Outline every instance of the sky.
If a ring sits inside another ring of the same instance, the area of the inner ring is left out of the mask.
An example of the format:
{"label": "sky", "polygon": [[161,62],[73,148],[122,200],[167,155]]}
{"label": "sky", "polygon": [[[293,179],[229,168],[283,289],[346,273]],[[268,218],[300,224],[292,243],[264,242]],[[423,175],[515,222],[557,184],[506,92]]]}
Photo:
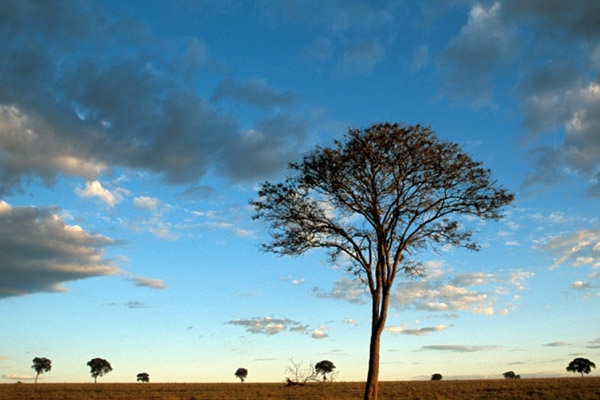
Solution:
{"label": "sky", "polygon": [[49,1],[7,0],[0,2],[0,304],[0,384],[33,379],[32,358],[50,357],[53,370],[40,376],[40,382],[92,382],[86,362],[95,357],[107,358],[114,370],[100,382],[133,382],[138,372],[148,372],[152,382],[234,382],[237,367],[248,368],[248,382],[283,381],[291,359],[304,365],[326,359],[335,363],[338,381],[358,381],[366,379],[370,315],[369,298],[354,277],[317,250],[296,258],[260,252],[260,244],[269,240],[267,225],[252,218],[251,202],[261,182],[285,180],[287,165],[318,146],[329,146],[348,130],[386,121],[430,126],[442,140],[454,142],[492,172],[493,179],[516,195],[503,220],[478,223],[475,238],[481,246],[480,252],[451,248],[423,252],[418,259],[426,265],[425,278],[396,280],[381,349],[381,380],[420,380],[439,372],[446,378],[497,378],[510,369],[524,377],[566,376],[565,366],[576,356],[600,362],[600,62],[600,3],[592,0],[414,1],[313,0]]}

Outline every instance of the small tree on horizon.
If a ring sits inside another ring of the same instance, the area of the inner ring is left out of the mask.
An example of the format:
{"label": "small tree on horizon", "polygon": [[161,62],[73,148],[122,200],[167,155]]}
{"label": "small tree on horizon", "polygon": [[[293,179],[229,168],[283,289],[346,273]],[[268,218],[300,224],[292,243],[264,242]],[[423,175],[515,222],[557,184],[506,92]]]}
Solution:
{"label": "small tree on horizon", "polygon": [[514,379],[516,375],[515,375],[514,371],[507,371],[502,374],[505,379]]}
{"label": "small tree on horizon", "polygon": [[315,364],[315,369],[317,373],[322,375],[324,381],[328,380],[327,379],[327,374],[331,374],[336,367],[335,366],[331,361],[327,360],[323,360]]}
{"label": "small tree on horizon", "polygon": [[584,374],[588,374],[591,372],[591,368],[596,368],[596,364],[588,359],[584,358],[576,358],[570,362],[566,368],[566,370],[574,373],[579,372],[583,378]]}
{"label": "small tree on horizon", "polygon": [[289,164],[290,176],[281,183],[263,183],[258,193],[258,198],[250,203],[256,210],[255,219],[262,219],[269,223],[272,242],[263,244],[263,250],[280,255],[298,256],[312,249],[325,249],[334,263],[342,254],[348,262],[348,267],[366,287],[371,298],[371,330],[367,376],[364,395],[364,400],[376,400],[378,394],[380,339],[385,326],[392,287],[398,274],[413,276],[422,274],[422,268],[417,256],[419,251],[426,248],[437,249],[448,244],[477,251],[478,245],[472,240],[473,228],[463,217],[495,220],[501,218],[500,209],[512,202],[514,196],[491,180],[489,170],[481,167],[481,163],[474,161],[455,144],[442,141],[427,127],[384,123],[364,129],[350,129],[342,141],[335,141],[332,147],[318,147],[303,158],[302,162]]}
{"label": "small tree on horizon", "polygon": [[91,370],[91,375],[94,379],[95,384],[98,376],[102,377],[104,375],[112,371],[113,370],[111,364],[107,360],[100,358],[94,358],[87,363]]}
{"label": "small tree on horizon", "polygon": [[32,368],[36,371],[36,375],[34,383],[38,383],[37,382],[39,375],[45,372],[49,372],[51,370],[52,366],[52,362],[50,359],[43,357],[36,357],[32,360],[33,364],[31,368]]}
{"label": "small tree on horizon", "polygon": [[243,383],[247,377],[248,375],[248,370],[245,368],[238,368],[235,373],[234,375],[239,379],[240,379],[241,383]]}
{"label": "small tree on horizon", "polygon": [[434,373],[433,375],[432,373],[431,380],[434,381],[442,380],[442,375],[439,373]]}
{"label": "small tree on horizon", "polygon": [[143,372],[137,374],[137,382],[149,383],[150,380],[149,375],[148,373]]}

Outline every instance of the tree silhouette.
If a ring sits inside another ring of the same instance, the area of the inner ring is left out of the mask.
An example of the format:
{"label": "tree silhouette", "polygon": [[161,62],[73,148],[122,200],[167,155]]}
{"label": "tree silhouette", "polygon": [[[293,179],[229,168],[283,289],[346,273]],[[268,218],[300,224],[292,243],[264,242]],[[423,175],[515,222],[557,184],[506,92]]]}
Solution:
{"label": "tree silhouette", "polygon": [[250,203],[256,210],[255,219],[263,219],[270,223],[272,241],[263,245],[263,250],[277,254],[297,256],[311,249],[320,248],[327,250],[334,262],[342,253],[350,263],[349,267],[367,287],[372,301],[371,333],[368,372],[364,399],[377,399],[378,386],[380,337],[385,325],[391,290],[398,272],[418,276],[422,271],[420,263],[414,258],[420,249],[427,247],[434,248],[447,244],[475,250],[479,248],[472,238],[472,230],[462,217],[472,216],[484,219],[497,219],[501,217],[499,210],[513,200],[513,196],[490,180],[490,171],[481,167],[481,163],[475,162],[455,144],[440,141],[429,128],[385,123],[360,130],[352,129],[330,149],[318,147],[303,158],[302,162],[289,164],[292,175],[280,184],[263,183],[256,199]]}
{"label": "tree silhouette", "polygon": [[431,380],[433,381],[442,380],[442,375],[439,373],[434,373],[433,375],[432,373]]}
{"label": "tree silhouette", "polygon": [[573,373],[577,372],[581,373],[582,378],[584,374],[588,374],[591,372],[591,368],[596,368],[596,366],[593,362],[588,359],[584,358],[576,358],[570,362],[566,368],[566,370]]}
{"label": "tree silhouette", "polygon": [[36,372],[36,377],[34,383],[38,383],[37,382],[39,375],[45,372],[49,372],[52,367],[51,363],[53,362],[49,359],[44,357],[36,357],[32,360],[33,364],[32,367]]}
{"label": "tree silhouette", "polygon": [[147,383],[150,381],[149,374],[144,372],[137,374],[137,381],[140,382]]}
{"label": "tree silhouette", "polygon": [[99,375],[101,377],[113,370],[110,364],[107,360],[100,358],[94,358],[87,363],[91,370],[91,375],[94,379],[95,384]]}
{"label": "tree silhouette", "polygon": [[334,364],[331,361],[327,360],[323,360],[314,365],[315,371],[323,377],[323,381],[327,381],[326,375],[332,373],[335,368],[336,368]]}
{"label": "tree silhouette", "polygon": [[247,369],[243,368],[238,368],[235,373],[234,375],[239,379],[240,379],[241,383],[243,383],[247,377],[248,376],[248,372]]}
{"label": "tree silhouette", "polygon": [[515,375],[514,371],[507,371],[502,374],[505,379],[514,379],[516,375]]}

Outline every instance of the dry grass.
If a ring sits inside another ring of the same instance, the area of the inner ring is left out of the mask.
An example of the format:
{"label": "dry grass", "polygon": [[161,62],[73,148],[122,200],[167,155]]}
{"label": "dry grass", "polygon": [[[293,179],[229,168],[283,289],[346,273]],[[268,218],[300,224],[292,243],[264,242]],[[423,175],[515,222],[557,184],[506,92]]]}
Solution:
{"label": "dry grass", "polygon": [[[92,384],[0,384],[0,400],[86,400],[90,399],[123,400],[206,400],[228,399],[241,400],[267,399],[290,400],[357,400],[362,398],[364,383],[358,382],[347,383],[320,383],[299,387],[286,387],[283,383],[205,384],[156,383],[108,384],[104,383]],[[600,378],[592,377],[581,378],[500,380],[382,382],[380,386],[380,400],[393,399],[428,400],[484,399],[505,400],[535,399],[554,400],[600,400]]]}

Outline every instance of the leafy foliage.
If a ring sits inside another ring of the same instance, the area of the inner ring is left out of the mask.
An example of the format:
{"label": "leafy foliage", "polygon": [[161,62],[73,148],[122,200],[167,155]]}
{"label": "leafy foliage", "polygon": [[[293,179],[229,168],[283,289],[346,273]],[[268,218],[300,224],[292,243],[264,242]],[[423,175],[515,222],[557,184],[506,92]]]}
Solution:
{"label": "leafy foliage", "polygon": [[431,380],[434,381],[442,380],[442,375],[439,373],[434,373],[433,375],[432,373]]}
{"label": "leafy foliage", "polygon": [[32,367],[36,372],[35,384],[36,382],[37,384],[37,380],[40,374],[51,371],[52,366],[52,362],[50,359],[43,357],[36,357],[32,360],[33,364]]}
{"label": "leafy foliage", "polygon": [[328,380],[327,379],[327,374],[331,374],[334,370],[336,368],[332,361],[327,360],[323,360],[315,364],[314,368],[317,373],[322,375],[324,381]]}
{"label": "leafy foliage", "polygon": [[137,374],[137,381],[140,382],[147,383],[150,381],[149,374],[144,372]]}
{"label": "leafy foliage", "polygon": [[576,358],[570,362],[566,368],[567,371],[575,373],[576,372],[580,373],[583,378],[583,373],[588,374],[591,372],[591,368],[596,368],[596,364],[588,359],[584,358]]}
{"label": "leafy foliage", "polygon": [[97,377],[101,377],[106,374],[112,371],[112,367],[110,363],[106,360],[101,358],[95,358],[91,360],[86,364],[90,367],[91,375],[94,379],[94,383],[97,381]]}
{"label": "leafy foliage", "polygon": [[247,377],[248,375],[248,370],[245,368],[238,368],[235,373],[234,375],[243,383]]}

